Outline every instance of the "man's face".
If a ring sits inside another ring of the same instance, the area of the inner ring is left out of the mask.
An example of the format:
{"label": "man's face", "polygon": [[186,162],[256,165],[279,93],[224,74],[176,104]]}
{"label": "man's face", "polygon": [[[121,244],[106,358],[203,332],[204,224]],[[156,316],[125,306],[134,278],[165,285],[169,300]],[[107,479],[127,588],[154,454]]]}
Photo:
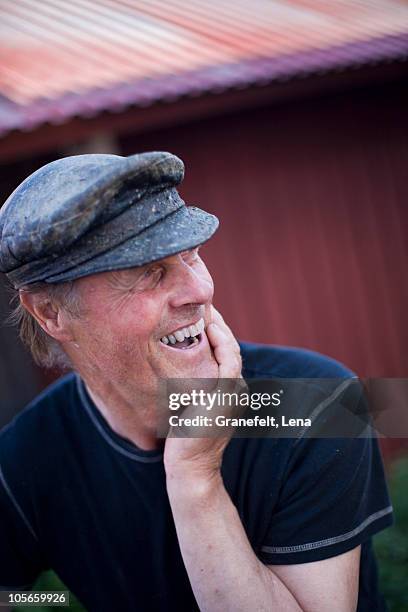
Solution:
{"label": "man's face", "polygon": [[[151,395],[156,393],[158,380],[168,378],[217,378],[218,368],[204,329],[211,320],[210,308],[213,296],[213,281],[204,263],[198,254],[198,249],[193,249],[138,268],[96,274],[77,281],[83,312],[82,317],[73,321],[72,326],[76,344],[80,346],[77,354],[81,364],[74,364],[90,377],[102,377],[116,386],[120,385],[124,394]],[[180,342],[172,343],[174,339],[182,340],[184,334],[191,337]],[[190,327],[198,324],[198,329]],[[193,339],[197,331],[199,335]]]}

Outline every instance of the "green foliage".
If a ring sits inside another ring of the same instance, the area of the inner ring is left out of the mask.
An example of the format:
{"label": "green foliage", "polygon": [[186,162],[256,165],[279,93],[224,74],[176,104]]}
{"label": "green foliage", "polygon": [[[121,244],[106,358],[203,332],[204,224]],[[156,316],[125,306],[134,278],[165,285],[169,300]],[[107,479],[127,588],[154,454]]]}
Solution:
{"label": "green foliage", "polygon": [[376,535],[373,540],[379,566],[380,587],[386,599],[391,612],[408,612],[408,478],[408,458],[403,458],[393,463],[389,484],[391,497],[393,505],[395,518],[395,525]]}
{"label": "green foliage", "polygon": [[[79,603],[74,596],[70,592],[69,607],[55,606],[27,606],[23,605],[14,607],[12,612],[64,612],[64,610],[71,612],[86,612],[84,608]],[[56,575],[53,571],[48,571],[40,575],[32,590],[34,591],[38,590],[51,591],[67,591],[66,587]]]}

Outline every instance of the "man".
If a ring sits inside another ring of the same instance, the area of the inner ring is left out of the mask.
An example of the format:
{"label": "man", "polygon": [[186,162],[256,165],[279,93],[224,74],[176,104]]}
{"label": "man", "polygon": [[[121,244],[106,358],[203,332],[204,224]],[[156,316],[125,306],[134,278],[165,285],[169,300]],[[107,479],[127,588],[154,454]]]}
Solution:
{"label": "man", "polygon": [[58,160],[38,170],[19,186],[0,211],[0,266],[20,296],[21,305],[17,311],[22,337],[42,364],[69,364],[74,371],[47,390],[0,434],[0,529],[2,545],[0,580],[3,589],[29,588],[42,570],[52,567],[88,610],[181,610],[236,611],[263,610],[352,611],[384,609],[378,590],[370,536],[392,523],[392,516],[377,442],[371,438],[357,439],[182,437],[157,438],[157,401],[161,380],[172,378],[232,379],[247,378],[340,378],[338,387],[324,405],[339,405],[350,371],[332,360],[307,351],[247,344],[239,346],[222,317],[212,305],[214,283],[197,250],[217,230],[216,217],[194,207],[186,207],[176,191],[185,171],[181,160],[168,153],[147,153],[126,158],[109,155],[84,155]]}

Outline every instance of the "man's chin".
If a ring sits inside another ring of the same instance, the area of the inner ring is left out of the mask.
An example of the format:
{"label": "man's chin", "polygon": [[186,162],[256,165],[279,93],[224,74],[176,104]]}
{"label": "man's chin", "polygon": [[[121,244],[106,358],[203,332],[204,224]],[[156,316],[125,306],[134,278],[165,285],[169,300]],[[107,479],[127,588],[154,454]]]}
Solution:
{"label": "man's chin", "polygon": [[177,370],[178,372],[175,378],[194,379],[205,379],[218,380],[219,373],[218,364],[212,356],[210,356],[207,358],[202,360],[198,363],[190,364],[181,364]]}

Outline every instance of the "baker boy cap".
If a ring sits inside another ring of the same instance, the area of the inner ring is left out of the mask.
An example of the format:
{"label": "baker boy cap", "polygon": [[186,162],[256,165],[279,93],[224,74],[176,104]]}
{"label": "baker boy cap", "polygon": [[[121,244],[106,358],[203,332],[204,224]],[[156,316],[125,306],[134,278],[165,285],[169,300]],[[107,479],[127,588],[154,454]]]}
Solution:
{"label": "baker boy cap", "polygon": [[55,283],[71,280],[99,272],[139,266],[196,247],[209,239],[218,227],[218,218],[193,206],[187,207],[175,188],[184,178],[184,164],[178,157],[166,152],[150,152],[126,157],[102,154],[91,154],[66,157],[45,165],[24,180],[8,199],[0,210],[0,271],[5,272],[13,285],[18,288],[40,281]]}

